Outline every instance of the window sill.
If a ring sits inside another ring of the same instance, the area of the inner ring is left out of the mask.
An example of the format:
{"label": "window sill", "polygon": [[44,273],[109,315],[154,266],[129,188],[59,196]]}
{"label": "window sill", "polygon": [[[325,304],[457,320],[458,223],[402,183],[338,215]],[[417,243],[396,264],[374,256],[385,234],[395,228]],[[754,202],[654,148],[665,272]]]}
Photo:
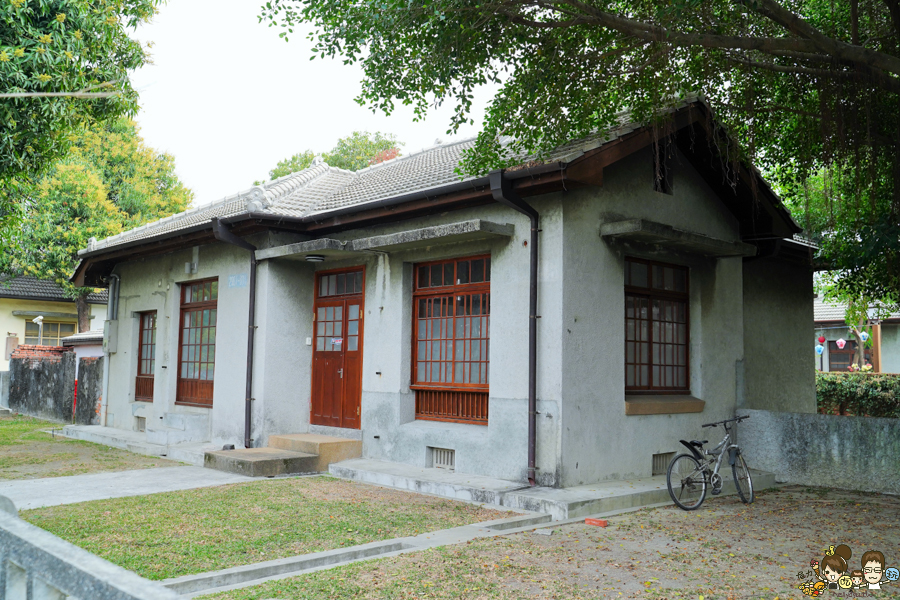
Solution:
{"label": "window sill", "polygon": [[626,395],[625,400],[625,415],[634,415],[670,414],[689,413],[699,413],[703,411],[706,402],[689,395]]}

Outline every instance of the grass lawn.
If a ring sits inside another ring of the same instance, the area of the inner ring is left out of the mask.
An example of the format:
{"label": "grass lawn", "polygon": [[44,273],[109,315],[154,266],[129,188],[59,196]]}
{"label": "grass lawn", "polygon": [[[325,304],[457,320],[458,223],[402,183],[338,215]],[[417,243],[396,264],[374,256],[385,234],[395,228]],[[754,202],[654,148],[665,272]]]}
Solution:
{"label": "grass lawn", "polygon": [[323,476],[266,480],[216,487],[91,502],[23,511],[22,518],[112,562],[151,579],[162,579],[410,535],[505,517],[514,514],[454,501],[350,482]]}
{"label": "grass lawn", "polygon": [[50,429],[61,429],[63,425],[26,416],[17,416],[0,419],[0,480],[25,479],[74,475],[88,473],[168,466],[176,466],[180,463],[156,457],[139,455],[123,450],[83,441],[66,439],[44,432]]}
{"label": "grass lawn", "polygon": [[[556,527],[552,536],[521,533],[349,565],[215,595],[203,596],[203,600],[258,600],[272,598],[291,600],[352,598],[385,600],[416,599],[602,599],[639,598],[647,600],[693,599],[713,600],[804,599],[798,584],[811,579],[807,574],[811,559],[821,560],[830,545],[847,544],[852,550],[849,569],[859,569],[862,553],[873,549],[883,551],[889,567],[900,565],[900,501],[897,497],[798,487],[760,493],[754,505],[743,505],[735,496],[708,500],[698,511],[686,512],[671,506],[610,517],[607,529],[578,523]],[[851,598],[873,596],[881,599],[900,598],[900,582],[882,584],[881,591],[825,591],[824,596]]]}

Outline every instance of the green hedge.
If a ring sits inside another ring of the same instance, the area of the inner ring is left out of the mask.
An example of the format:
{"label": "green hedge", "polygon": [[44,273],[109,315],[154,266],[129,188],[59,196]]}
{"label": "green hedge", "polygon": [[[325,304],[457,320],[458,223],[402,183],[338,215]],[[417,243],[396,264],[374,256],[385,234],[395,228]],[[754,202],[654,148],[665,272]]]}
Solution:
{"label": "green hedge", "polygon": [[900,374],[890,374],[850,372],[825,372],[816,374],[818,413],[877,417],[900,418]]}

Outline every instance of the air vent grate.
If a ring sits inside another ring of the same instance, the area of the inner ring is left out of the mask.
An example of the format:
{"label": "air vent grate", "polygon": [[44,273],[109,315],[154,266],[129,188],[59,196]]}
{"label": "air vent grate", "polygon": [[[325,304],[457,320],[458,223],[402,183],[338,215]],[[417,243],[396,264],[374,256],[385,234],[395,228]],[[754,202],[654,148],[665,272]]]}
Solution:
{"label": "air vent grate", "polygon": [[136,431],[141,432],[145,432],[146,424],[146,418],[144,417],[136,417]]}
{"label": "air vent grate", "polygon": [[432,459],[433,467],[446,469],[455,470],[455,450],[440,448],[432,448]]}
{"label": "air vent grate", "polygon": [[675,454],[674,452],[653,454],[652,459],[652,475],[665,475],[668,470],[668,466]]}

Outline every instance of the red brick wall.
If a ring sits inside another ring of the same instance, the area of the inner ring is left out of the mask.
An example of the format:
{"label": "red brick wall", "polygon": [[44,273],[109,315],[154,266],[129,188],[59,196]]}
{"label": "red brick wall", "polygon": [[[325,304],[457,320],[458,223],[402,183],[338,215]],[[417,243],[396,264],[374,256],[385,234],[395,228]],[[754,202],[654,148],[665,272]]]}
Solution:
{"label": "red brick wall", "polygon": [[29,366],[34,366],[40,362],[60,362],[63,355],[68,352],[74,352],[74,348],[69,347],[38,345],[19,345],[11,355],[11,360],[19,358],[28,360]]}

